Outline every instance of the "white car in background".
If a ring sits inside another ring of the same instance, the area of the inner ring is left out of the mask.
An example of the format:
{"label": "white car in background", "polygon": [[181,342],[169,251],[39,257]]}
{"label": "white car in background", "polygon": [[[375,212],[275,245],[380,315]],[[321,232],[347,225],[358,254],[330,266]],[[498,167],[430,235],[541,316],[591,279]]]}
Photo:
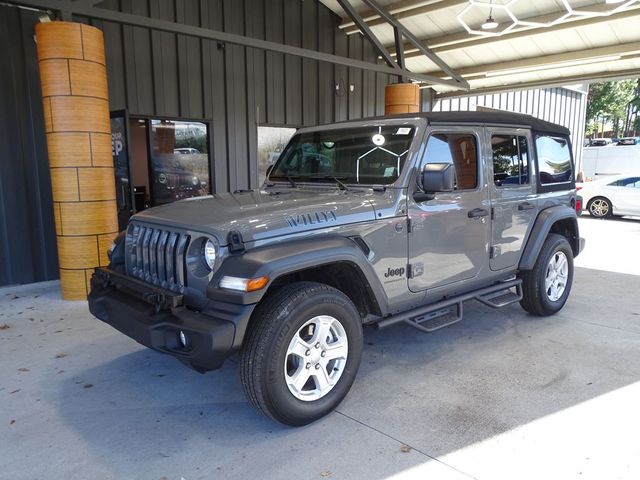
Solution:
{"label": "white car in background", "polygon": [[589,212],[591,216],[598,218],[605,218],[613,216],[621,216],[625,215],[636,216],[640,216],[640,173],[636,174],[614,175],[601,178],[592,182],[581,183],[577,184],[578,193],[583,199],[583,208]]}

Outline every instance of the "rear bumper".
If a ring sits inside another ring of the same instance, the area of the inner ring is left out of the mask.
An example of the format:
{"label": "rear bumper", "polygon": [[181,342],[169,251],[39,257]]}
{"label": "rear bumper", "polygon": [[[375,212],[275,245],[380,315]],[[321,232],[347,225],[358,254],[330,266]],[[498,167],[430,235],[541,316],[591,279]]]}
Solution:
{"label": "rear bumper", "polygon": [[[254,305],[239,305],[222,302],[210,302],[200,311],[193,311],[183,305],[182,297],[171,292],[138,282],[106,268],[98,268],[93,275],[91,283],[91,291],[88,299],[89,309],[93,315],[141,344],[157,351],[171,355],[192,368],[202,372],[219,368],[227,357],[232,353],[237,324],[246,324],[253,310]],[[187,345],[183,346],[180,341],[180,331],[186,336]]]}

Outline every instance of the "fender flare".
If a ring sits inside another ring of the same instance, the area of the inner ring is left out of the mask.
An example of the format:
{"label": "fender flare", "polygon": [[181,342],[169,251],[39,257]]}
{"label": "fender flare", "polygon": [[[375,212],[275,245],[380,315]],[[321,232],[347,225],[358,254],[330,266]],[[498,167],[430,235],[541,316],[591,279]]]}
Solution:
{"label": "fender flare", "polygon": [[577,215],[574,208],[567,206],[553,206],[542,210],[538,215],[530,234],[520,261],[519,270],[532,270],[544,243],[554,224],[559,221],[569,219],[572,224],[572,238],[567,238],[576,257],[581,251],[581,240],[579,236],[579,229],[577,221]]}
{"label": "fender flare", "polygon": [[[259,303],[273,283],[281,276],[310,268],[324,266],[342,262],[351,264],[359,270],[367,281],[370,290],[382,313],[388,312],[388,298],[371,264],[359,246],[352,239],[336,235],[320,235],[311,237],[280,242],[247,250],[241,254],[233,255],[225,259],[212,278],[207,289],[207,295],[210,301],[247,305]],[[222,289],[218,287],[221,278],[226,275],[243,278],[269,277],[269,283],[261,290],[246,293]],[[238,325],[236,335],[242,337],[246,326]]]}

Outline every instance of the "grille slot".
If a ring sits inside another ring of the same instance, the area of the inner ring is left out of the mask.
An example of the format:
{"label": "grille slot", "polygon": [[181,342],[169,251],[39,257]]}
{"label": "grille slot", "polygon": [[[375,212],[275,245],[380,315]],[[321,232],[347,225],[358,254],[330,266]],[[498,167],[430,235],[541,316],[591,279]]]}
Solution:
{"label": "grille slot", "polygon": [[155,227],[132,224],[128,229],[126,241],[127,259],[126,264],[127,274],[151,284],[183,294],[186,283],[185,267],[186,269],[185,254],[190,238],[188,234]]}

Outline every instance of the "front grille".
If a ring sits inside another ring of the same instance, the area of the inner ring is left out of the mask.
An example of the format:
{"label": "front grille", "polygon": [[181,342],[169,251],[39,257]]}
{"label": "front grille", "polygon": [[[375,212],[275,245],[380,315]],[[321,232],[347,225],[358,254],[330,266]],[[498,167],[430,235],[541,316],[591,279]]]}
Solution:
{"label": "front grille", "polygon": [[185,266],[185,254],[190,238],[187,234],[155,227],[131,224],[127,232],[126,242],[127,250],[127,259],[126,264],[127,274],[152,284],[174,291],[183,293],[186,285]]}

